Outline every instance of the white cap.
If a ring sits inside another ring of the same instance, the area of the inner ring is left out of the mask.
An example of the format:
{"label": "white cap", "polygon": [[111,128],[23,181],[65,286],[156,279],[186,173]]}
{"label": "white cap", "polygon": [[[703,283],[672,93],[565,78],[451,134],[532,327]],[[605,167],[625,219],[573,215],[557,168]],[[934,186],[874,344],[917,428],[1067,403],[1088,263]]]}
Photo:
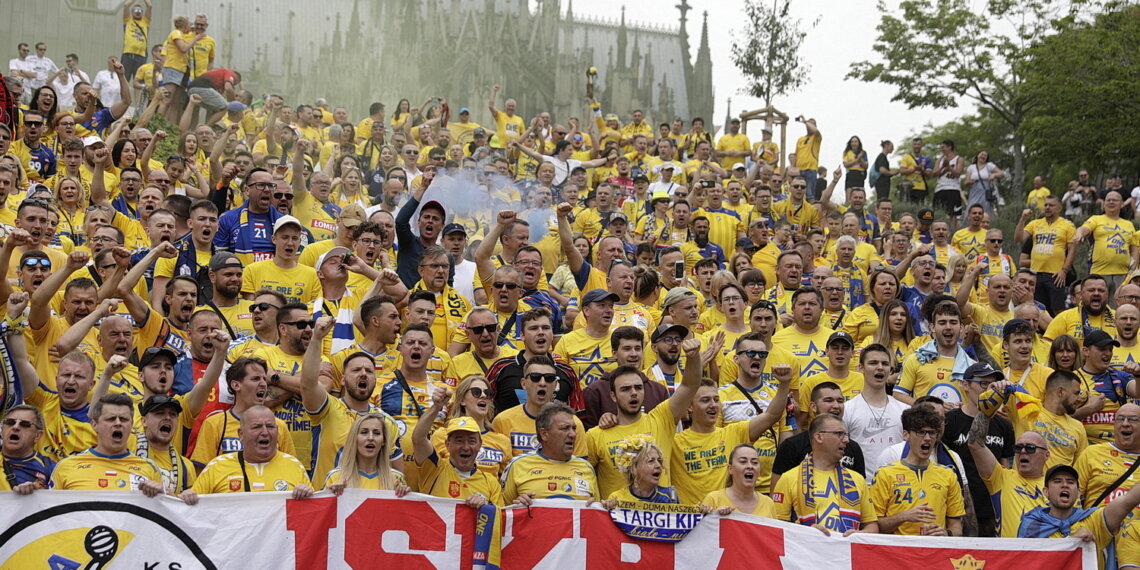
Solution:
{"label": "white cap", "polygon": [[81,138],[85,148],[90,147],[96,144],[106,144],[99,136],[90,135],[89,136]]}
{"label": "white cap", "polygon": [[304,228],[298,218],[290,215],[286,215],[277,219],[273,226],[273,232],[274,234],[283,227],[289,224],[295,224],[298,228],[303,230]]}

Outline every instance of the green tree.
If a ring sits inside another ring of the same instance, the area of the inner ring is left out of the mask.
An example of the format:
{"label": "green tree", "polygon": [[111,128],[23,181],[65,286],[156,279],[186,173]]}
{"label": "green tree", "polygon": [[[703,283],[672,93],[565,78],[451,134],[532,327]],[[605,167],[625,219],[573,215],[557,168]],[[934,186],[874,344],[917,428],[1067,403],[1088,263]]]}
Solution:
{"label": "green tree", "polygon": [[[799,89],[805,85],[810,72],[810,66],[804,62],[799,52],[805,37],[802,20],[789,17],[790,0],[773,0],[771,8],[757,0],[746,0],[744,7],[746,21],[743,29],[733,32],[732,57],[734,64],[748,79],[748,87],[745,92],[764,101],[765,107],[769,106],[774,97],[785,95]],[[809,29],[818,25],[818,18],[807,25]]]}
{"label": "green tree", "polygon": [[1025,175],[1025,149],[1021,127],[1037,101],[1022,94],[1024,65],[1031,47],[1041,42],[1047,34],[1071,24],[1079,10],[1094,0],[992,0],[979,7],[970,0],[903,0],[895,11],[880,1],[878,7],[881,18],[873,48],[882,60],[856,62],[848,77],[891,85],[897,89],[893,99],[911,107],[954,108],[967,101],[992,112],[1009,127],[1013,188],[1022,188]]}
{"label": "green tree", "polygon": [[1134,171],[1140,167],[1140,65],[1140,10],[1133,6],[1102,13],[1093,22],[1079,24],[1049,37],[1031,49],[1025,68],[1024,95],[1038,102],[1024,123],[1025,143],[1039,161],[1050,163],[1075,163],[1085,168],[1112,171]]}

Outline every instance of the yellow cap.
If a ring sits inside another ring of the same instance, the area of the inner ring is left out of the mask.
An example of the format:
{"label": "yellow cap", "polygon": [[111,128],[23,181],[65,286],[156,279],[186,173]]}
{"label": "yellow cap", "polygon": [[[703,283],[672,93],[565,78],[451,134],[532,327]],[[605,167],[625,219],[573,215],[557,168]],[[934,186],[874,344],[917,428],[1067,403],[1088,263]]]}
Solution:
{"label": "yellow cap", "polygon": [[472,417],[465,416],[451,419],[447,424],[445,430],[445,436],[449,436],[454,433],[460,432],[481,433],[481,430],[478,424]]}

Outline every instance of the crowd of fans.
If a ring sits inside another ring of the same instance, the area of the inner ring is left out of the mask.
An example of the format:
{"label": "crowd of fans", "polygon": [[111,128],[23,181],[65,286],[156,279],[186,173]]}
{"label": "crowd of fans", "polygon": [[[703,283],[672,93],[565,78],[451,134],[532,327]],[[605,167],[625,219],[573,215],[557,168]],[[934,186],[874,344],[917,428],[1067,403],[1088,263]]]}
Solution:
{"label": "crowd of fans", "polygon": [[[735,119],[718,132],[699,118],[650,124],[641,110],[624,122],[593,99],[585,119],[540,113],[528,121],[492,87],[486,127],[442,98],[373,105],[357,122],[345,107],[244,90],[237,71],[216,67],[205,15],[177,18],[166,42],[148,49],[149,3],[124,6],[124,52],[89,82],[73,53],[59,70],[38,43],[34,57],[22,42],[3,84],[9,113],[0,127],[0,206],[3,319],[3,490],[111,489],[175,495],[192,504],[207,493],[381,489],[463,499],[471,506],[528,504],[536,498],[701,505],[704,512],[741,512],[811,525],[826,533],[872,532],[921,535],[1085,538],[1121,567],[1140,565],[1140,529],[1129,526],[1140,492],[1132,481],[1140,454],[1140,408],[1135,402],[1140,308],[1133,200],[1114,176],[1099,190],[1082,170],[1063,201],[1036,178],[1033,190],[997,190],[1005,175],[981,149],[969,165],[949,139],[932,158],[919,138],[897,161],[890,140],[872,162],[858,137],[850,137],[831,172],[819,165],[824,135],[809,117],[786,162],[766,126],[752,142]],[[990,226],[990,217],[1023,196],[1026,207],[1012,237]],[[1079,280],[1073,265],[1080,247],[1090,247],[1090,267]],[[1075,208],[1090,217],[1078,227],[1061,210]],[[175,153],[155,152],[178,129]],[[159,116],[177,127],[151,131]]]}

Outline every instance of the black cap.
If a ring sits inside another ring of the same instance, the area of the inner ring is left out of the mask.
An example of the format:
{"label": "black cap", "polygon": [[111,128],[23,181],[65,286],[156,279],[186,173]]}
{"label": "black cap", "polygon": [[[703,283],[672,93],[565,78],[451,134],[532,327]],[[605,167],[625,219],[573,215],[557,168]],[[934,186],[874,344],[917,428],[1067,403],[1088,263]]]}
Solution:
{"label": "black cap", "polygon": [[1077,481],[1079,481],[1079,474],[1075,468],[1069,465],[1063,464],[1059,464],[1050,468],[1047,472],[1045,478],[1046,485],[1057,474],[1062,472],[1069,474]]}
{"label": "black cap", "polygon": [[157,394],[151,396],[139,405],[140,414],[144,416],[158,409],[165,407],[173,408],[176,412],[181,413],[183,409],[179,401],[173,397],[165,394]]}
{"label": "black cap", "polygon": [[177,363],[178,355],[175,351],[169,348],[152,346],[147,348],[142,355],[139,360],[138,368],[144,368],[158,358],[164,357],[169,359],[172,364]]}
{"label": "black cap", "polygon": [[463,233],[465,236],[467,233],[465,227],[461,224],[457,223],[450,223],[443,228],[442,235],[446,236],[455,233]]}
{"label": "black cap", "polygon": [[926,223],[930,223],[934,221],[934,214],[932,210],[928,209],[923,209],[919,211],[918,216],[919,221]]}
{"label": "black cap", "polygon": [[839,330],[832,333],[827,340],[826,346],[829,346],[838,340],[846,343],[853,348],[855,344],[853,339],[850,334],[842,330]]}
{"label": "black cap", "polygon": [[667,334],[674,332],[680,335],[682,339],[686,338],[689,332],[688,328],[681,325],[673,324],[674,325],[662,324],[654,331],[651,338],[651,342],[656,343]]}
{"label": "black cap", "polygon": [[610,300],[616,302],[620,300],[619,296],[604,289],[598,288],[589,291],[582,296],[581,300],[580,307],[585,307],[590,304],[606,300]]}
{"label": "black cap", "polygon": [[1103,348],[1110,345],[1115,347],[1119,347],[1122,345],[1106,332],[1100,329],[1096,329],[1085,336],[1083,346],[1088,347],[1092,346],[1094,347]]}
{"label": "black cap", "polygon": [[963,378],[966,380],[972,380],[976,378],[981,378],[995,376],[997,380],[1004,380],[1004,374],[1000,371],[993,368],[989,363],[980,361],[971,365],[965,370]]}

